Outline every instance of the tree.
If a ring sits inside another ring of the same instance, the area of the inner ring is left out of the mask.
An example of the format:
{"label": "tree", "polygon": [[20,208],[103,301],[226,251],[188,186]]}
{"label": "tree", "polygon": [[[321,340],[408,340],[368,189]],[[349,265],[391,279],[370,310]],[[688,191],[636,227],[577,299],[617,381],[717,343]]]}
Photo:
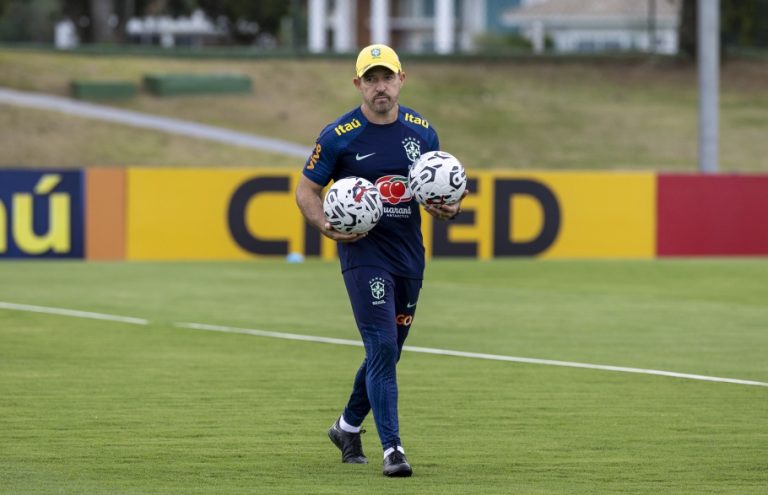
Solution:
{"label": "tree", "polygon": [[78,33],[78,38],[85,43],[110,41],[110,34],[109,17],[113,14],[114,7],[111,0],[103,0],[103,5],[96,5],[102,3],[101,0],[62,0],[62,12],[64,16],[70,19],[75,23]]}
{"label": "tree", "polygon": [[135,16],[184,15],[191,13],[196,5],[195,0],[60,0],[64,16],[73,20],[78,28],[78,34],[80,39],[87,43],[121,42],[125,40],[125,27],[128,19]]}
{"label": "tree", "polygon": [[96,43],[101,43],[114,41],[113,28],[110,24],[111,18],[114,14],[114,4],[113,0],[89,0],[91,17],[92,35],[92,41]]}
{"label": "tree", "polygon": [[16,42],[51,42],[53,38],[54,23],[60,14],[60,10],[58,0],[0,0],[0,40]]}
{"label": "tree", "polygon": [[233,38],[239,43],[252,43],[258,34],[265,33],[275,36],[279,33],[281,20],[290,12],[291,3],[284,0],[198,0],[199,7],[203,9],[207,16],[213,19],[224,18],[228,21]]}
{"label": "tree", "polygon": [[698,0],[683,0],[681,7],[679,34],[679,39],[680,51],[685,55],[695,60],[697,53],[697,6]]}
{"label": "tree", "polygon": [[723,42],[726,47],[768,47],[768,0],[730,0],[722,2],[721,11],[721,17],[723,37]]}
{"label": "tree", "polygon": [[[768,47],[768,0],[720,0],[721,39],[723,56],[728,48],[747,48]],[[680,48],[682,53],[692,58],[696,58],[697,48],[697,6],[698,0],[683,0],[681,7],[679,35]]]}

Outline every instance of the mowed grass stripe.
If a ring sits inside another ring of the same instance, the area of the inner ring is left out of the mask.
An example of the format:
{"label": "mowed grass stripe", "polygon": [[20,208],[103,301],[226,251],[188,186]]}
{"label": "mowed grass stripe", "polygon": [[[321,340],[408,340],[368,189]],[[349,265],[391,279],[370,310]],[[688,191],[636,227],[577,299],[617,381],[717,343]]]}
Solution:
{"label": "mowed grass stripe", "polygon": [[[701,375],[669,371],[575,362],[511,356],[412,346],[404,345],[403,350],[409,352],[447,356],[485,360],[500,361],[553,366],[650,375],[696,380],[744,385],[768,387],[768,383],[757,381]],[[174,323],[175,327],[190,329],[229,333],[233,333],[264,337],[341,345],[362,347],[362,343],[358,341],[270,331],[232,327],[200,323],[184,323]]]}
{"label": "mowed grass stripe", "polygon": [[[403,350],[409,352],[486,360],[565,367],[650,375],[733,384],[768,387],[768,383],[756,381],[659,370],[555,360],[510,356],[414,346],[404,346]],[[254,329],[240,328],[204,323],[176,322],[172,324],[178,328],[241,334],[256,336],[309,342],[362,347],[362,342],[351,340]],[[104,320],[141,325],[146,325],[150,322],[144,319],[60,308],[55,308],[32,305],[12,303],[0,301],[0,309],[24,311],[74,317]]]}
{"label": "mowed grass stripe", "polygon": [[63,316],[111,321],[131,324],[142,325],[147,325],[149,321],[142,318],[115,315],[85,311],[75,310],[63,308],[57,308],[41,306],[0,301],[0,309],[24,311],[28,312],[49,314]]}

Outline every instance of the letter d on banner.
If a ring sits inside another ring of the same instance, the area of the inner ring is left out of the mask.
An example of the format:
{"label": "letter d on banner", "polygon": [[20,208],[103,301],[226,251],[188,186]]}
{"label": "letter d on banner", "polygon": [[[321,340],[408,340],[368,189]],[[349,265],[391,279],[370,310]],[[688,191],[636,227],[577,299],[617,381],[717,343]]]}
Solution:
{"label": "letter d on banner", "polygon": [[[559,234],[561,217],[559,203],[554,193],[542,183],[525,179],[497,179],[495,183],[494,206],[495,225],[494,240],[494,256],[534,256],[542,253],[553,244]],[[511,224],[512,212],[512,198],[516,195],[523,195],[530,196],[541,205],[543,212],[543,221],[539,234],[529,241],[519,242],[512,240],[512,228]]]}

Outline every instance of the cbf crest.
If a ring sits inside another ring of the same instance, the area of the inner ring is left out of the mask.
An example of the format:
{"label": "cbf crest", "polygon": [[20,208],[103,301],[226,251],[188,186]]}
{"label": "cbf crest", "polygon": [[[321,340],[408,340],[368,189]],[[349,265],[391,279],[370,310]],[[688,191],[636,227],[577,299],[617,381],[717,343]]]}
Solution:
{"label": "cbf crest", "polygon": [[418,140],[412,137],[406,137],[402,142],[403,146],[408,158],[411,162],[415,162],[419,158],[421,154],[420,147]]}
{"label": "cbf crest", "polygon": [[384,279],[378,277],[374,277],[369,281],[369,285],[371,293],[373,299],[372,304],[375,305],[384,304],[385,302],[384,297],[386,292]]}

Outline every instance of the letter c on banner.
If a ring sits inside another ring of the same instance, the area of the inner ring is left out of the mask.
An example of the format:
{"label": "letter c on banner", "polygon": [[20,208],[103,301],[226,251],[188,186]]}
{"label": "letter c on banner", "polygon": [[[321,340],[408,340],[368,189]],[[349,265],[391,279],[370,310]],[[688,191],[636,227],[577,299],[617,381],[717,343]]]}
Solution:
{"label": "letter c on banner", "polygon": [[289,244],[287,240],[270,241],[257,238],[248,230],[246,218],[246,209],[249,202],[254,196],[264,192],[288,192],[290,188],[290,177],[261,177],[249,180],[240,185],[232,196],[228,209],[228,224],[231,235],[237,244],[245,250],[254,254],[267,255],[284,255],[288,253]]}

